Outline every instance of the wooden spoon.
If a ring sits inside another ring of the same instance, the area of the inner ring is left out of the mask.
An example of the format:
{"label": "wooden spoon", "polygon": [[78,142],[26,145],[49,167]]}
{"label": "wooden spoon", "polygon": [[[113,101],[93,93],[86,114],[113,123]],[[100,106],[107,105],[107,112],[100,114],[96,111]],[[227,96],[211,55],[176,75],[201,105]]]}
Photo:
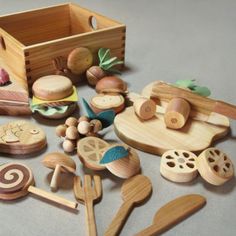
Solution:
{"label": "wooden spoon", "polygon": [[172,226],[186,218],[188,216],[192,214],[204,206],[206,202],[206,200],[203,196],[195,194],[189,194],[191,195],[186,195],[178,198],[168,203],[159,209],[156,213],[153,220],[153,224],[135,235],[136,236],[150,236],[159,234],[166,230]]}
{"label": "wooden spoon", "polygon": [[122,198],[124,201],[118,212],[106,231],[104,236],[117,236],[122,228],[129,214],[133,208],[136,204],[139,204],[145,200],[149,197],[152,191],[152,185],[150,181],[146,176],[141,175],[137,175],[127,180],[123,183],[121,190]]}

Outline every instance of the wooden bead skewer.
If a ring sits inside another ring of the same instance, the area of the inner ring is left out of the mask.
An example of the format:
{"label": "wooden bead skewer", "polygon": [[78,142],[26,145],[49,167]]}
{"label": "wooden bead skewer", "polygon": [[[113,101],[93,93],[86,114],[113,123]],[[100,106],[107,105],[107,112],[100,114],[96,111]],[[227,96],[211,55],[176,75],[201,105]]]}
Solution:
{"label": "wooden bead skewer", "polygon": [[183,127],[187,121],[188,118],[190,113],[191,108],[189,103],[184,99],[180,98],[175,98],[171,99],[167,107],[166,111],[164,115],[164,119],[166,126],[167,127],[173,129],[179,129]]}
{"label": "wooden bead skewer", "polygon": [[154,236],[159,234],[163,232],[184,219],[195,212],[200,209],[205,205],[206,201],[206,199],[200,195],[194,194],[189,194],[191,195],[186,195],[178,198],[168,203],[159,209],[156,213],[154,217],[152,225],[138,233],[134,235],[137,236]]}
{"label": "wooden bead skewer", "polygon": [[4,164],[0,166],[0,199],[5,200],[12,200],[20,198],[27,195],[30,192],[34,194],[43,198],[64,206],[72,209],[76,209],[78,204],[74,202],[65,199],[56,195],[37,188],[33,186],[34,182],[32,171],[25,165],[17,163],[12,163],[8,164]]}

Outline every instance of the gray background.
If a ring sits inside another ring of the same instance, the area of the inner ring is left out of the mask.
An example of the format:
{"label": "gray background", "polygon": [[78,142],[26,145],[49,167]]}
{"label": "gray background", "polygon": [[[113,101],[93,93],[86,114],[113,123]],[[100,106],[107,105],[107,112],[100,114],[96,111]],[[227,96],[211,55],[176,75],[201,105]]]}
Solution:
{"label": "gray background", "polygon": [[[87,8],[127,24],[126,59],[128,69],[121,77],[128,82],[130,90],[138,92],[147,84],[154,80],[165,80],[171,82],[181,79],[196,78],[200,84],[205,85],[211,88],[213,97],[235,103],[236,35],[235,25],[236,19],[236,1],[223,0],[193,1],[188,0],[164,1],[127,1],[123,0],[117,1],[80,1],[76,2]],[[167,202],[181,195],[192,193],[198,193],[204,195],[208,201],[206,207],[191,217],[187,219],[165,233],[165,235],[210,235],[208,234],[231,236],[236,234],[236,206],[235,179],[220,187],[213,187],[206,183],[199,177],[190,184],[177,184],[169,182],[161,177],[159,171],[160,157],[139,152],[142,166],[143,174],[151,178],[153,185],[153,195],[146,204],[136,208],[132,213],[123,229],[121,235],[132,235],[150,224],[156,211]],[[86,234],[85,227],[84,206],[79,205],[79,213],[75,214],[43,202],[29,194],[26,198],[16,201],[0,203],[0,235],[12,236],[51,235],[65,235],[70,236]],[[38,188],[49,190],[48,180],[51,176],[51,172],[42,166],[41,161],[44,154],[51,151],[60,150],[59,140],[54,133],[55,123],[39,119],[28,118],[33,122],[40,123],[47,133],[48,143],[48,149],[36,156],[24,157],[12,157],[1,154],[0,163],[18,161],[27,164],[32,168]],[[123,181],[106,172],[101,173],[103,180],[103,199],[95,208],[98,234],[102,235],[121,204],[120,187]],[[0,0],[0,13],[3,14],[56,4],[64,1],[49,0],[45,1],[15,0],[8,1]],[[232,159],[235,164],[235,144],[236,122],[231,122],[232,131],[228,138],[216,143],[218,147],[225,151]],[[74,201],[73,193],[71,189],[71,178],[64,176],[64,183],[58,194]],[[88,98],[95,92],[86,86],[78,87],[79,95]],[[112,127],[105,131],[105,139],[117,139],[113,132]],[[77,174],[82,176],[84,171],[77,158],[74,154],[73,159],[78,163]],[[0,124],[17,118],[0,117]]]}

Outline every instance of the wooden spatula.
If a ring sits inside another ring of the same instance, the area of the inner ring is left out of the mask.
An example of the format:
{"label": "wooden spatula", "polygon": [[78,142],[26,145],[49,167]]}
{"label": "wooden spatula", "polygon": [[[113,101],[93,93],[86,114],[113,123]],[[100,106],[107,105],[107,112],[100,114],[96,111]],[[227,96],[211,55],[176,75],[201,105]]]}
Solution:
{"label": "wooden spatula", "polygon": [[140,203],[147,199],[151,193],[152,191],[152,185],[150,181],[146,176],[141,175],[137,175],[127,180],[123,183],[121,190],[122,198],[124,201],[118,212],[105,233],[105,236],[117,236],[122,228],[129,214],[135,205]]}
{"label": "wooden spatula", "polygon": [[93,207],[93,202],[99,200],[101,197],[102,193],[102,189],[101,180],[100,176],[95,175],[93,178],[94,182],[92,187],[92,179],[90,175],[85,175],[84,178],[84,187],[82,187],[81,180],[79,176],[74,177],[74,192],[76,199],[84,203],[86,207],[86,215],[87,231],[87,235],[90,236],[96,236],[97,234],[95,219]]}
{"label": "wooden spatula", "polygon": [[191,195],[186,195],[178,198],[168,203],[159,209],[156,213],[154,217],[152,225],[138,233],[134,236],[150,236],[159,234],[186,218],[188,216],[192,214],[204,206],[206,202],[206,200],[203,196],[195,194],[189,194]]}

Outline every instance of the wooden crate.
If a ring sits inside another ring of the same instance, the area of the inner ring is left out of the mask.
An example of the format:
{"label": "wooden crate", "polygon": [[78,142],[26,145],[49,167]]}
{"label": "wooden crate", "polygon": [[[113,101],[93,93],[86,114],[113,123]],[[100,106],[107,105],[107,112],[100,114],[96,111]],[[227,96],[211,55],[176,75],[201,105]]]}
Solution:
{"label": "wooden crate", "polygon": [[88,47],[95,55],[100,47],[110,48],[112,56],[117,56],[119,59],[124,60],[125,50],[125,36],[126,26],[120,23],[81,7],[72,3],[39,9],[13,14],[0,17],[0,56],[8,66],[15,77],[23,84],[27,80],[28,86],[31,87],[32,83],[38,78],[42,76],[54,73],[55,71],[52,64],[52,60],[59,56],[63,56],[67,57],[72,50],[77,47]]}

